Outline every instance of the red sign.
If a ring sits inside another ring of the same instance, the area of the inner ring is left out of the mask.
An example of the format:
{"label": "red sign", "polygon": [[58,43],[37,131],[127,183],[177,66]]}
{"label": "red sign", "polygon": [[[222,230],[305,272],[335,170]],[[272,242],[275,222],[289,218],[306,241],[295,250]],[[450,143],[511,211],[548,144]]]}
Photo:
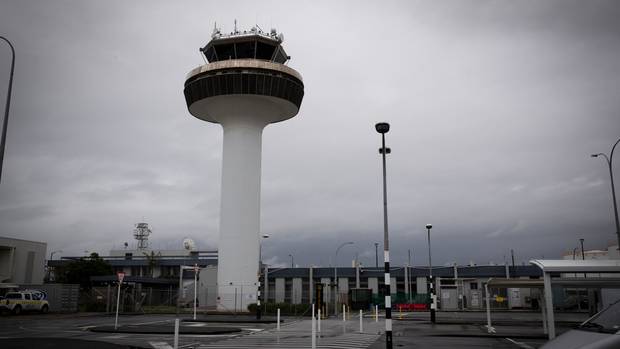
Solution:
{"label": "red sign", "polygon": [[123,272],[117,272],[117,275],[119,283],[122,283],[125,276],[125,273]]}

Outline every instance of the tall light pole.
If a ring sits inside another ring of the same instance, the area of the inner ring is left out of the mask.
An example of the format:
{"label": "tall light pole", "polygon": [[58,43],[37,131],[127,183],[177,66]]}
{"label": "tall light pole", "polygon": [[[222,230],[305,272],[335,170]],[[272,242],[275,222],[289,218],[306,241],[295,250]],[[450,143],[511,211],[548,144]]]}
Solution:
{"label": "tall light pole", "polygon": [[387,203],[386,167],[386,154],[391,153],[391,149],[385,147],[385,134],[390,130],[390,124],[382,122],[375,125],[376,131],[382,135],[382,146],[379,150],[379,152],[382,156],[383,178],[383,182],[384,234],[384,251],[385,273],[385,315],[386,341],[386,348],[391,349],[393,345],[392,340],[392,330],[391,307],[390,277],[389,256],[389,243],[388,226]]}
{"label": "tall light pole", "polygon": [[50,260],[53,260],[53,256],[55,253],[64,252],[61,250],[54,250],[56,251],[52,251],[50,255]]}
{"label": "tall light pole", "polygon": [[578,248],[579,247],[575,247],[573,250],[573,260],[577,259],[576,258],[576,251]]}
{"label": "tall light pole", "polygon": [[294,268],[294,258],[292,254],[287,255],[291,258],[291,268]]}
{"label": "tall light pole", "polygon": [[618,210],[615,191],[612,166],[613,158],[613,154],[616,147],[620,141],[620,139],[618,139],[613,146],[609,157],[603,153],[593,154],[590,156],[594,157],[603,156],[607,162],[609,170],[610,176],[612,195],[614,211],[616,231],[618,242],[618,248],[620,251],[620,225],[618,215]]}
{"label": "tall light pole", "polygon": [[336,314],[338,313],[337,300],[338,296],[337,291],[338,293],[337,270],[337,256],[340,249],[345,246],[354,244],[354,242],[345,242],[340,245],[336,250],[334,262],[334,313]]}
{"label": "tall light pole", "polygon": [[6,102],[5,110],[5,114],[3,122],[3,127],[0,142],[0,182],[1,178],[3,165],[4,154],[5,150],[6,138],[9,116],[10,105],[12,90],[12,85],[14,73],[15,59],[15,51],[13,46],[11,42],[6,38],[0,35],[0,38],[9,44],[12,54],[11,66],[10,71]]}
{"label": "tall light pole", "polygon": [[49,261],[53,260],[53,257],[55,253],[64,252],[61,250],[55,250],[50,253],[50,258],[48,262],[47,271],[48,275],[47,276],[48,280],[52,281],[51,280],[51,273],[52,269],[49,265]]}
{"label": "tall light pole", "polygon": [[429,267],[429,271],[430,293],[430,318],[432,323],[436,323],[436,306],[434,292],[434,285],[432,273],[431,247],[430,232],[432,228],[432,224],[427,224],[426,226],[428,237],[428,245]]}
{"label": "tall light pole", "polygon": [[580,238],[579,240],[581,245],[581,248],[582,260],[585,260],[584,247],[583,242],[584,244],[584,238]]}
{"label": "tall light pole", "polygon": [[[261,320],[261,290],[260,279],[262,272],[262,265],[263,267],[262,258],[262,240],[270,237],[269,236],[268,234],[262,234],[260,239],[259,240],[259,261],[258,276],[259,282],[257,290],[257,309],[256,316],[257,320]],[[268,280],[264,280],[265,283]]]}

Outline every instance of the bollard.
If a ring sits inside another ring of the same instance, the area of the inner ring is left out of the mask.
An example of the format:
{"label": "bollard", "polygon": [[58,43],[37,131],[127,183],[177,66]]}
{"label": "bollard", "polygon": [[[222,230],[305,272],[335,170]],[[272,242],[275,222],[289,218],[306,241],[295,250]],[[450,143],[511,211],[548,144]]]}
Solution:
{"label": "bollard", "polygon": [[312,339],[311,341],[312,345],[312,349],[315,349],[316,347],[316,327],[315,310],[315,306],[316,305],[312,304]]}
{"label": "bollard", "polygon": [[363,333],[363,314],[362,310],[359,310],[359,332],[362,333]]}
{"label": "bollard", "polygon": [[277,331],[280,331],[280,308],[277,308]]}
{"label": "bollard", "polygon": [[343,303],[342,308],[343,322],[347,321],[346,320],[346,308],[344,304]]}
{"label": "bollard", "polygon": [[174,349],[178,349],[179,339],[179,319],[177,318],[175,319],[174,334]]}
{"label": "bollard", "polygon": [[321,333],[321,310],[319,307],[318,312],[317,320],[318,322],[318,333]]}
{"label": "bollard", "polygon": [[375,322],[378,322],[378,305],[375,305]]}

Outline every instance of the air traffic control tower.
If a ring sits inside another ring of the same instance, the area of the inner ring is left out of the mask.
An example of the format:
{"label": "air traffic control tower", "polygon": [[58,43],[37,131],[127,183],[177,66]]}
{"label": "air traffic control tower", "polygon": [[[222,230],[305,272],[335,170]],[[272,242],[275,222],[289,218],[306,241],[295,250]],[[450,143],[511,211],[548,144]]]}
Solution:
{"label": "air traffic control tower", "polygon": [[185,82],[184,93],[189,112],[198,119],[221,124],[224,131],[221,192],[220,233],[218,252],[218,309],[247,311],[247,304],[257,302],[260,225],[261,147],[263,128],[269,124],[289,119],[298,113],[304,93],[302,78],[298,72],[285,65],[289,58],[282,46],[283,36],[274,29],[267,33],[255,27],[248,31],[236,31],[226,34],[215,28],[209,42],[200,50],[209,62],[190,71]]}

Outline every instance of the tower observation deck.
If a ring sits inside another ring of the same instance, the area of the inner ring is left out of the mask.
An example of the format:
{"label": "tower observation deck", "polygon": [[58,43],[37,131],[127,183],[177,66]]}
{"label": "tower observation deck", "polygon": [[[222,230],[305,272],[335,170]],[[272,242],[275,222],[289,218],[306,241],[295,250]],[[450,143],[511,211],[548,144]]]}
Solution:
{"label": "tower observation deck", "polygon": [[304,87],[301,74],[284,64],[290,59],[282,46],[283,36],[275,31],[265,32],[255,27],[248,31],[223,34],[216,27],[209,42],[200,50],[209,63],[198,67],[188,73],[185,83],[184,93],[189,112],[198,119],[221,124],[224,132],[223,147],[218,275],[218,309],[247,311],[247,304],[257,302],[260,226],[260,189],[262,130],[269,124],[292,118],[298,113],[304,94]]}

